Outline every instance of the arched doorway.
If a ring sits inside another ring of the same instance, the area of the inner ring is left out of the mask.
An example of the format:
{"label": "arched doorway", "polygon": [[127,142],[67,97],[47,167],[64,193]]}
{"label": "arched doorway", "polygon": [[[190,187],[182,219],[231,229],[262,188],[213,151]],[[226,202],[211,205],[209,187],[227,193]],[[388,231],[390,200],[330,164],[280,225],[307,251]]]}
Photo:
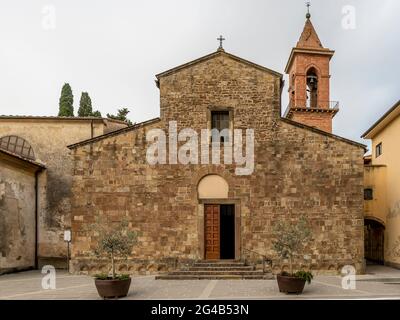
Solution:
{"label": "arched doorway", "polygon": [[0,264],[0,275],[2,271],[11,272],[26,270],[33,268],[37,268],[38,262],[38,204],[39,194],[38,181],[40,173],[45,169],[44,165],[36,162],[35,154],[31,145],[25,139],[15,135],[9,135],[0,137],[0,186],[1,190],[0,203],[0,247],[4,248]]}
{"label": "arched doorway", "polygon": [[385,228],[383,224],[379,221],[375,219],[371,218],[365,218],[364,223],[364,245],[365,259],[369,262],[381,264],[384,264],[384,234]]}
{"label": "arched doorway", "polygon": [[200,214],[201,216],[201,226],[203,237],[200,242],[203,244],[201,249],[203,258],[211,260],[218,259],[235,259],[238,254],[238,232],[239,211],[237,201],[228,199],[229,190],[229,186],[226,180],[220,176],[215,174],[205,175],[199,182],[197,190],[199,202],[201,206]]}

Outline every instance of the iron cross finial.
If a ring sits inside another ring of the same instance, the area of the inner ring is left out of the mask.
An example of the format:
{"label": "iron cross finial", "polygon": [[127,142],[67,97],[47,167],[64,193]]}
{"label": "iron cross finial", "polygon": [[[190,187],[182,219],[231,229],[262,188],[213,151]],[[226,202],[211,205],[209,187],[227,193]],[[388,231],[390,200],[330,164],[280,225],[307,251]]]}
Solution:
{"label": "iron cross finial", "polygon": [[223,41],[226,40],[221,34],[219,38],[216,39],[220,42],[219,48],[217,49],[222,50],[223,50]]}
{"label": "iron cross finial", "polygon": [[311,16],[310,11],[311,2],[309,1],[307,1],[306,4],[307,8],[307,12],[306,17],[308,19],[310,19]]}

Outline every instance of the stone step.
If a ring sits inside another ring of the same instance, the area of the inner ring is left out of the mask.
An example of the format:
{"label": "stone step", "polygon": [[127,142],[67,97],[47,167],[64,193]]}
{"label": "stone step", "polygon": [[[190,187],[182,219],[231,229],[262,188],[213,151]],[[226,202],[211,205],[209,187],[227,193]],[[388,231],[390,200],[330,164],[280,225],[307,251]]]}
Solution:
{"label": "stone step", "polygon": [[254,266],[235,266],[231,267],[223,266],[202,266],[198,267],[194,266],[196,267],[190,267],[189,266],[188,271],[251,271],[255,270]]}
{"label": "stone step", "polygon": [[262,275],[265,273],[262,271],[250,271],[246,270],[236,271],[185,271],[181,270],[183,271],[175,271],[168,273],[171,275],[211,275],[209,276],[218,275],[243,275],[241,276],[248,275]]}
{"label": "stone step", "polygon": [[254,266],[245,265],[245,263],[241,261],[231,260],[200,260],[202,261],[197,261],[192,265],[187,268],[156,276],[156,279],[163,280],[194,280],[207,279],[215,280],[246,279],[263,280],[268,279],[272,279],[275,277],[269,272],[264,272],[261,270],[256,270]]}
{"label": "stone step", "polygon": [[223,260],[197,260],[196,263],[201,263],[222,264],[228,263],[239,264],[244,264],[244,262],[240,260],[237,260],[225,259]]}
{"label": "stone step", "polygon": [[247,266],[242,262],[226,262],[220,263],[202,262],[197,262],[193,264],[193,267],[232,267]]}
{"label": "stone step", "polygon": [[270,280],[275,279],[273,275],[269,273],[264,273],[266,274],[254,275],[199,275],[173,275],[169,274],[156,276],[157,281],[158,280]]}
{"label": "stone step", "polygon": [[241,263],[242,261],[241,260],[229,259],[205,259],[201,260],[197,260],[196,262],[200,262],[215,263],[223,263],[227,262],[229,263],[233,262],[237,262]]}

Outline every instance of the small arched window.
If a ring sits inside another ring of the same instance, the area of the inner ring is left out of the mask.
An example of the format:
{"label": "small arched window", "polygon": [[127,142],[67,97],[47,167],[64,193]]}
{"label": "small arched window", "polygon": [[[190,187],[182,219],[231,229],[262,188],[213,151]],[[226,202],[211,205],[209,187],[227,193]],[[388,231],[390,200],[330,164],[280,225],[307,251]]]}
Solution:
{"label": "small arched window", "polygon": [[35,157],[33,149],[29,143],[24,139],[20,137],[12,135],[8,136],[5,136],[1,138],[0,139],[0,148],[29,159],[34,160],[35,160]]}

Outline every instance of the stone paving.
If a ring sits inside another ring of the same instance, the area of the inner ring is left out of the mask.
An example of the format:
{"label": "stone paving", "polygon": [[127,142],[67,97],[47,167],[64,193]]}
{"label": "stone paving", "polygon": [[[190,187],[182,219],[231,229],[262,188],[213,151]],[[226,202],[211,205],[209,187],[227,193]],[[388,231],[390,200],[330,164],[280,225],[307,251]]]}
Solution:
{"label": "stone paving", "polygon": [[[356,290],[346,290],[341,287],[342,280],[340,276],[316,276],[311,285],[306,285],[303,295],[288,295],[279,293],[276,280],[155,280],[153,276],[138,276],[133,279],[129,295],[125,299],[254,299],[400,299],[400,270],[379,266],[368,267],[367,275],[357,276]],[[0,276],[0,299],[87,299],[99,299],[93,280],[90,276],[68,274],[64,271],[57,271],[56,284],[56,289],[43,290],[41,284],[43,275],[38,271],[24,272]]]}

